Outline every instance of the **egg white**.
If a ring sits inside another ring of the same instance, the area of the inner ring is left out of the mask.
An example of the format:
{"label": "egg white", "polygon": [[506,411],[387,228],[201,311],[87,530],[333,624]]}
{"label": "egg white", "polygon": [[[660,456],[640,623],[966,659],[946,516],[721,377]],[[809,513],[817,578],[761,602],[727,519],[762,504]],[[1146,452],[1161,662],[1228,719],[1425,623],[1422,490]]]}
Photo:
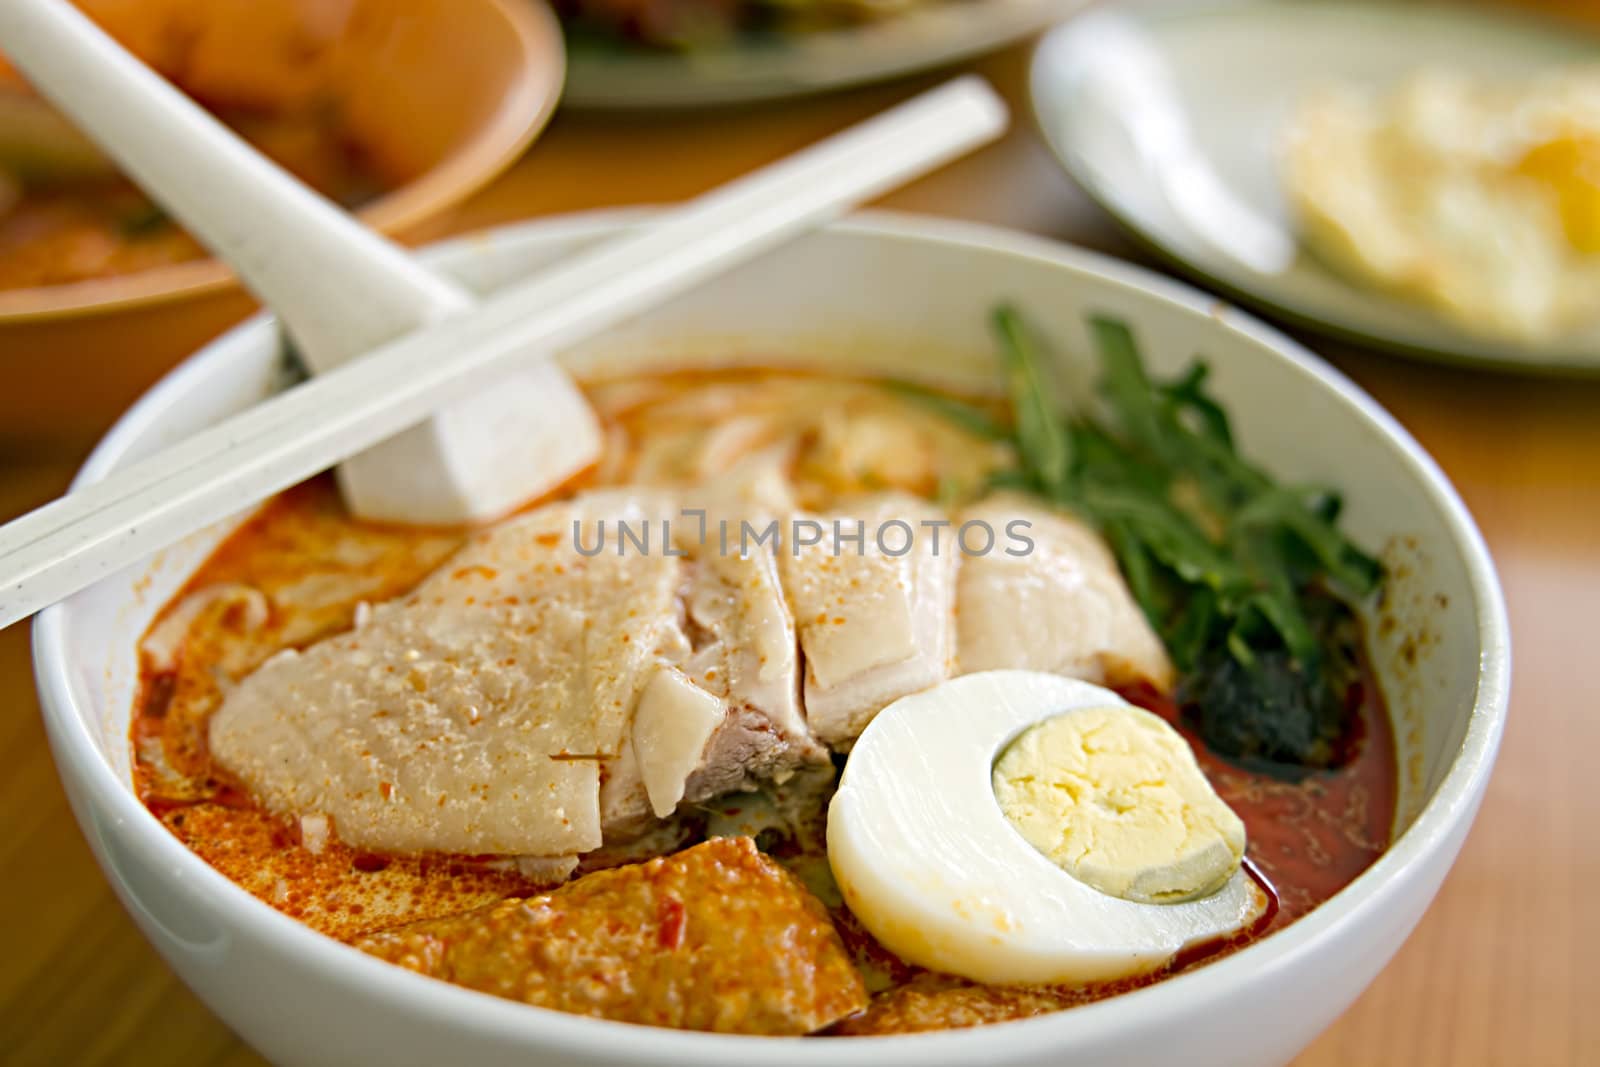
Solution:
{"label": "egg white", "polygon": [[856,743],[828,813],[828,858],[848,906],[878,940],[906,961],[988,984],[1053,984],[1109,980],[1151,971],[1192,945],[1228,936],[1249,926],[1267,907],[1266,895],[1241,868],[1212,896],[1178,904],[1143,904],[1110,896],[1075,879],[1030,845],[1008,821],[994,794],[991,771],[1000,751],[1026,727],[1075,709],[1127,704],[1118,695],[1099,686],[1042,672],[992,671],[967,675],[901,699],[879,713]]}

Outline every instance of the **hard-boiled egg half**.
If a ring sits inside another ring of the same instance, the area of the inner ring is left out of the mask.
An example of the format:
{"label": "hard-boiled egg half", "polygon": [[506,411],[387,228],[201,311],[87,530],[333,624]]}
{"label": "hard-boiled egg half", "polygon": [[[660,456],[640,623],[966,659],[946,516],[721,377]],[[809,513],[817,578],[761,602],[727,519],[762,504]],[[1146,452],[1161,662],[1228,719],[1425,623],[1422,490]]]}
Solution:
{"label": "hard-boiled egg half", "polygon": [[1162,719],[1095,685],[1037,671],[991,671],[962,676],[892,703],[873,720],[854,746],[828,815],[828,858],[848,906],[876,938],[908,962],[990,984],[1052,984],[1108,980],[1153,971],[1186,947],[1223,938],[1249,927],[1267,908],[1266,894],[1240,866],[1246,841],[1243,824],[1209,786],[1185,740]]}

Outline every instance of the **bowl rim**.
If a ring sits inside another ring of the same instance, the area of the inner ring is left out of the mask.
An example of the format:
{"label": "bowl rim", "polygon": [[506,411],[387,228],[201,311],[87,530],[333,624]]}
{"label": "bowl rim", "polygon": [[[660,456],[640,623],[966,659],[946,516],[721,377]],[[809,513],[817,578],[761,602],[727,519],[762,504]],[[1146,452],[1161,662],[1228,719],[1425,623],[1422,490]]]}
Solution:
{"label": "bowl rim", "polygon": [[[1081,1007],[997,1026],[882,1037],[866,1042],[836,1042],[684,1032],[576,1016],[500,999],[397,968],[311,930],[250,895],[181,844],[149,812],[103,758],[71,695],[65,605],[50,606],[35,619],[33,634],[35,668],[43,715],[61,776],[74,779],[123,837],[167,872],[173,891],[202,894],[255,940],[269,940],[331,981],[361,986],[369,997],[396,1003],[433,1024],[482,1032],[505,1044],[595,1060],[743,1067],[757,1056],[774,1063],[836,1067],[847,1062],[877,1067],[926,1067],[998,1060],[1061,1044],[1104,1042],[1142,1028],[1154,1015],[1220,1011],[1241,986],[1271,982],[1337,940],[1357,919],[1397,904],[1411,875],[1449,852],[1452,835],[1465,832],[1488,780],[1505,721],[1510,685],[1510,636],[1506,606],[1490,554],[1474,522],[1444,473],[1399,423],[1351,380],[1285,334],[1187,284],[1105,255],[1052,240],[977,223],[872,210],[832,223],[824,232],[1017,256],[1069,278],[1091,276],[1127,287],[1139,296],[1204,315],[1324,384],[1388,441],[1411,474],[1420,478],[1464,560],[1482,646],[1476,694],[1464,736],[1443,777],[1408,829],[1353,883],[1294,924],[1203,968]],[[269,322],[265,313],[248,320],[181,364],[133,405],[94,449],[73,486],[102,479],[161,413],[180,401],[213,366],[235,358]],[[554,216],[484,231],[498,240],[533,241],[602,236],[650,217],[636,208]],[[459,237],[430,246],[439,255],[484,240],[484,234]]]}
{"label": "bowl rim", "polygon": [[[480,189],[511,166],[547,126],[562,97],[569,63],[559,22],[545,0],[479,0],[506,24],[508,38],[516,41],[520,54],[516,72],[492,115],[436,165],[353,213],[370,228],[391,237],[442,213]],[[0,290],[0,326],[95,316],[130,309],[156,306],[240,286],[234,271],[214,255],[120,275],[42,286]]]}

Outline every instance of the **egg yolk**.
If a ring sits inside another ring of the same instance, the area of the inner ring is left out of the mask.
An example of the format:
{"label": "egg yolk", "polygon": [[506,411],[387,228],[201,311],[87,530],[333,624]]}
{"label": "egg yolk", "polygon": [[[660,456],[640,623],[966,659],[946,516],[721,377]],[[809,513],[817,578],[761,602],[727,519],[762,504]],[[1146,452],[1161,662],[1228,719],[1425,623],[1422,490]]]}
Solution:
{"label": "egg yolk", "polygon": [[1246,845],[1245,826],[1205,779],[1186,740],[1159,717],[1129,705],[1073,711],[1038,723],[1018,736],[996,762],[992,775],[996,798],[1006,818],[1030,844],[1079,881],[1118,898],[1149,904],[1180,902],[1211,894],[1227,882],[1239,867]]}
{"label": "egg yolk", "polygon": [[1585,136],[1565,136],[1536,145],[1525,154],[1515,168],[1516,173],[1543,183],[1556,195],[1567,240],[1575,250],[1585,254],[1600,254],[1600,138]]}

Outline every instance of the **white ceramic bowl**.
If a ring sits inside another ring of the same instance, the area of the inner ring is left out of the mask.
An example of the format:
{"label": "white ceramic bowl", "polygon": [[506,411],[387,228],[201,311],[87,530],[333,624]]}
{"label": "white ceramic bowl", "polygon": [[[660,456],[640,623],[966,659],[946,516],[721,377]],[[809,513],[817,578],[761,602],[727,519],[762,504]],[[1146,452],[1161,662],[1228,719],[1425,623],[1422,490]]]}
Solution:
{"label": "white ceramic bowl", "polygon": [[[1203,352],[1245,449],[1285,479],[1336,483],[1348,489],[1347,528],[1397,563],[1385,612],[1393,624],[1373,628],[1373,648],[1402,747],[1402,796],[1394,846],[1350,887],[1293,926],[1217,963],[1137,992],[1054,1015],[980,1030],[858,1040],[752,1039],[663,1031],[561,1015],[469,992],[381,963],[314,933],[253,899],[191,854],[144,810],[129,788],[128,718],[134,695],[136,641],[152,615],[230,525],[199,535],[41,615],[35,629],[37,672],[49,737],[76,815],[102,868],[141,928],[185,981],[253,1046],[282,1063],[782,1065],[928,1067],[945,1063],[1145,1065],[1179,1053],[1188,1067],[1283,1063],[1340,1013],[1383,966],[1421,916],[1457,853],[1479,803],[1502,729],[1510,674],[1504,602],[1480,535],[1444,476],[1403,430],[1357,387],[1280,334],[1192,289],[1120,263],[1036,238],[964,224],[869,214],[808,237],[572,354],[576,370],[742,359],[814,363],[984,385],[995,379],[985,315],[998,299],[1014,300],[1057,345],[1064,382],[1081,389],[1093,372],[1084,317],[1089,310],[1116,313],[1132,322],[1154,370],[1165,375]],[[269,393],[282,379],[275,327],[259,318],[226,335],[168,376],[122,419],[87,462],[79,481],[88,482]],[[431,261],[485,286],[547,264],[637,218],[608,213],[527,224],[438,246]]]}

